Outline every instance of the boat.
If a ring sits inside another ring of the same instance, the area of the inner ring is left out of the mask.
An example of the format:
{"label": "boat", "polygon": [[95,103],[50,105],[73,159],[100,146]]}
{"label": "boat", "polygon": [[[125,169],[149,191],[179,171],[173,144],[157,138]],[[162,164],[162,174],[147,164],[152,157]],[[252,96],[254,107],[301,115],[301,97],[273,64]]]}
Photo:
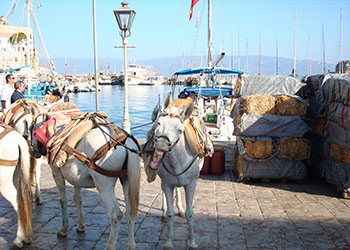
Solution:
{"label": "boat", "polygon": [[157,86],[161,85],[165,82],[164,78],[162,74],[155,74],[157,75],[149,76],[144,80],[142,81],[137,85],[142,85]]}
{"label": "boat", "polygon": [[[151,77],[159,75],[154,71],[150,69],[146,66],[133,63],[135,64],[128,64],[127,66],[128,78],[127,76],[128,86],[132,86],[139,85],[140,83],[149,81],[148,78]],[[122,71],[121,70],[120,75],[124,75],[124,72]],[[123,79],[122,84],[124,84],[124,80]]]}

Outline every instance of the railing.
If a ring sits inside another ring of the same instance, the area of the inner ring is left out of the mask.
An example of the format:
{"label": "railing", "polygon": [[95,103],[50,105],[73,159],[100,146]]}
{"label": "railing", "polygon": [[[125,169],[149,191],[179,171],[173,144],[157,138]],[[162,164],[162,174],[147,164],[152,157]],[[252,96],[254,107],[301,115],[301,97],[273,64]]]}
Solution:
{"label": "railing", "polygon": [[45,98],[45,96],[41,95],[24,95],[24,98],[29,99],[33,99],[39,101],[43,101]]}

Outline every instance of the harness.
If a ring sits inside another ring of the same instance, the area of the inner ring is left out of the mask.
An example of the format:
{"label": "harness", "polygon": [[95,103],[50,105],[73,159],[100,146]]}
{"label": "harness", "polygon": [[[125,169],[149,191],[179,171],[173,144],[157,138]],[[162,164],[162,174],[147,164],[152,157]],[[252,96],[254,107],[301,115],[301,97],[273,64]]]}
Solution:
{"label": "harness", "polygon": [[[9,133],[16,130],[13,129],[13,128],[8,125],[4,123],[0,123],[0,127],[4,128],[4,132],[3,130],[0,134],[0,140]],[[3,166],[17,166],[19,161],[17,160],[10,160],[0,159],[0,165]]]}

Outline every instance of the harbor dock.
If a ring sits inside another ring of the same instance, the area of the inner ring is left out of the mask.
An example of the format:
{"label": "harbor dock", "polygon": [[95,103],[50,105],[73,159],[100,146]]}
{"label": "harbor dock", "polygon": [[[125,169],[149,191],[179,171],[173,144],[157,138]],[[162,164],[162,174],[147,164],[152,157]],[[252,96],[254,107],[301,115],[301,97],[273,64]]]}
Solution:
{"label": "harbor dock", "polygon": [[[332,187],[324,182],[310,178],[297,182],[279,182],[274,181],[269,183],[253,182],[246,184],[236,181],[230,171],[225,171],[224,175],[217,176],[207,175],[199,178],[194,199],[194,224],[196,241],[200,249],[319,249],[350,249],[350,200],[339,198]],[[49,166],[41,166],[41,173],[42,205],[33,205],[33,232],[31,244],[25,245],[23,249],[56,249],[79,249],[83,250],[94,249],[104,249],[107,240],[109,229],[109,221],[96,189],[82,189],[82,204],[85,217],[86,229],[85,233],[76,233],[76,227],[77,217],[75,205],[73,201],[73,187],[67,184],[68,209],[70,220],[70,224],[67,237],[61,239],[56,235],[61,223],[61,215],[59,206],[57,190],[54,183]],[[135,227],[136,249],[161,249],[166,232],[166,224],[161,222],[161,204],[162,200],[159,177],[152,183],[148,183],[142,169],[139,212]],[[16,213],[8,202],[0,195],[0,249],[4,250],[9,248],[9,243],[13,241],[16,234],[17,222]],[[186,249],[187,233],[187,226],[186,219],[176,216],[174,220],[174,249]],[[127,227],[124,218],[119,233],[117,249],[127,249]],[[124,211],[124,206],[122,190],[119,182],[115,188],[116,198]]]}

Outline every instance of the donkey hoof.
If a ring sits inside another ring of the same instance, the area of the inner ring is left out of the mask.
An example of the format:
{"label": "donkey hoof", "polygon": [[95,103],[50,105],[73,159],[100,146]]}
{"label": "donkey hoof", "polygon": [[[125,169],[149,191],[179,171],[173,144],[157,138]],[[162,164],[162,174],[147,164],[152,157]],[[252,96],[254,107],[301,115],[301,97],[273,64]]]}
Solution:
{"label": "donkey hoof", "polygon": [[42,205],[42,200],[40,198],[36,198],[35,201],[36,205]]}
{"label": "donkey hoof", "polygon": [[163,223],[167,223],[168,221],[167,216],[163,216],[162,215],[161,220]]}
{"label": "donkey hoof", "polygon": [[22,240],[18,239],[16,239],[11,243],[10,248],[11,250],[16,249],[21,249],[23,246]]}
{"label": "donkey hoof", "polygon": [[61,230],[57,232],[57,236],[60,237],[66,237],[68,233],[66,232],[68,231],[63,231]]}
{"label": "donkey hoof", "polygon": [[185,216],[185,212],[183,211],[179,211],[178,214],[179,217],[184,218]]}
{"label": "donkey hoof", "polygon": [[198,249],[198,248],[197,244],[193,241],[189,241],[188,244],[190,250],[194,250]]}
{"label": "donkey hoof", "polygon": [[172,242],[168,241],[164,243],[162,249],[165,250],[172,250],[173,249],[173,245]]}
{"label": "donkey hoof", "polygon": [[76,230],[78,233],[82,233],[85,232],[86,228],[85,225],[80,225],[82,226],[78,226],[76,229]]}

